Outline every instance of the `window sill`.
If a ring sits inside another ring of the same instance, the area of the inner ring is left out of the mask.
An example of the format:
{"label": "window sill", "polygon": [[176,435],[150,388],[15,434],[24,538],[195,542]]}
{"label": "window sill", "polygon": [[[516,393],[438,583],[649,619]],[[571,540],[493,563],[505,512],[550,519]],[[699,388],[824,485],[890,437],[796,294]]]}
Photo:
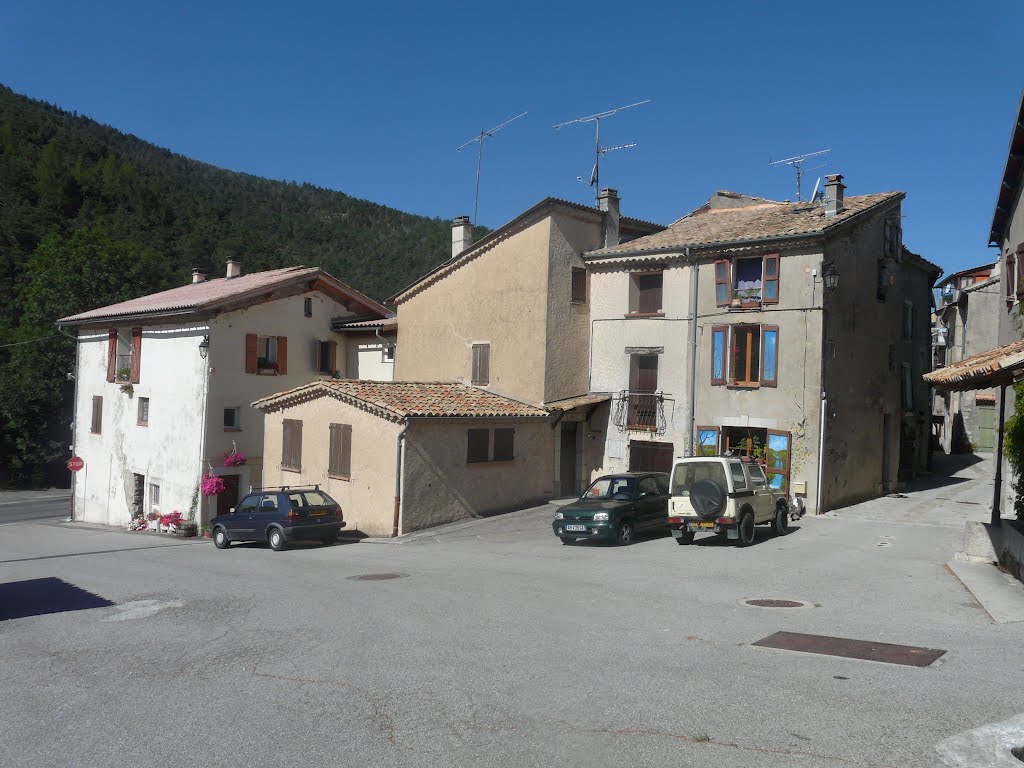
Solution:
{"label": "window sill", "polygon": [[759,389],[762,385],[758,382],[748,383],[744,383],[732,382],[727,385],[729,389],[747,390],[754,389]]}
{"label": "window sill", "polygon": [[660,317],[665,317],[664,311],[657,311],[659,312],[647,313],[632,312],[624,315],[624,319],[662,318]]}
{"label": "window sill", "polygon": [[293,467],[289,466],[281,465],[281,470],[284,471],[299,473],[301,472],[301,467]]}
{"label": "window sill", "polygon": [[137,426],[144,427],[148,427],[148,422],[143,422],[139,421],[138,423],[137,421]]}
{"label": "window sill", "polygon": [[328,477],[332,479],[344,481],[351,481],[351,475],[347,475],[337,474],[328,473]]}
{"label": "window sill", "polygon": [[239,427],[224,427],[224,432],[242,432],[242,429]]}
{"label": "window sill", "polygon": [[278,370],[274,369],[259,369],[256,371],[256,375],[267,376],[276,376],[280,375]]}

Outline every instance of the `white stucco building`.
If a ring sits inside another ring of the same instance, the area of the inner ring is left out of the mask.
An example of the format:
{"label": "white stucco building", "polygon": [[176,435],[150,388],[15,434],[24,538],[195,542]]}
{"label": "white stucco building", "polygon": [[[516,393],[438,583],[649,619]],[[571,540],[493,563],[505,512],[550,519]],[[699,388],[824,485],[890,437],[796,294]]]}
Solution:
{"label": "white stucco building", "polygon": [[[186,516],[194,509],[198,523],[236,504],[240,493],[262,483],[263,417],[248,405],[259,398],[309,382],[319,376],[391,379],[395,347],[381,334],[370,331],[337,333],[331,327],[349,322],[380,321],[393,315],[386,308],[318,268],[294,267],[242,275],[239,261],[229,261],[226,277],[208,280],[196,271],[191,284],[60,319],[57,325],[78,330],[73,452],[84,460],[84,468],[73,476],[73,516],[78,520],[116,525],[126,524],[133,515],[179,510]],[[202,475],[211,473],[224,478],[226,493],[206,500],[197,492]],[[248,459],[243,466],[225,467],[224,457],[235,450]],[[374,353],[360,353],[359,345],[375,345]]]}

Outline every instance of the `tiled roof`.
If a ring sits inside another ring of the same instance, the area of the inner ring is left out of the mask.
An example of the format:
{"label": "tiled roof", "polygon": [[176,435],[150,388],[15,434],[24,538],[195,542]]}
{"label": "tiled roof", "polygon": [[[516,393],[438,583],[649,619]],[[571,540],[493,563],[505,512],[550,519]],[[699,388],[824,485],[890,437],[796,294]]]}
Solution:
{"label": "tiled roof", "polygon": [[108,318],[187,313],[216,308],[223,303],[239,301],[249,295],[256,299],[268,291],[290,284],[318,280],[361,305],[367,314],[391,314],[386,308],[316,267],[296,266],[242,275],[237,277],[211,279],[196,283],[192,283],[59,319],[58,324],[75,324]]}
{"label": "tiled roof", "polygon": [[301,402],[327,396],[363,406],[387,418],[420,417],[510,417],[541,418],[549,416],[547,411],[473,386],[449,382],[389,382],[343,379],[321,379],[305,385],[260,399],[252,403],[253,407],[266,411],[279,410]]}
{"label": "tiled roof", "polygon": [[988,388],[1011,383],[1024,376],[1024,338],[1006,345],[972,355],[924,375],[925,381],[941,389],[952,391],[963,391]]}
{"label": "tiled roof", "polygon": [[874,194],[845,197],[844,210],[832,218],[826,218],[823,205],[814,203],[761,202],[744,206],[715,208],[706,205],[683,217],[664,230],[623,244],[589,252],[583,257],[589,261],[628,255],[676,251],[688,246],[707,246],[757,240],[783,239],[824,234],[857,216],[877,206],[904,198],[903,192],[885,192]]}
{"label": "tiled roof", "polygon": [[611,394],[606,394],[592,393],[575,397],[545,403],[545,407],[551,410],[568,411],[576,408],[590,405],[594,405],[611,400]]}
{"label": "tiled roof", "polygon": [[379,319],[375,319],[352,322],[336,322],[332,324],[332,329],[336,331],[357,330],[370,330],[375,328],[390,329],[394,329],[398,327],[398,317],[392,313],[391,316]]}

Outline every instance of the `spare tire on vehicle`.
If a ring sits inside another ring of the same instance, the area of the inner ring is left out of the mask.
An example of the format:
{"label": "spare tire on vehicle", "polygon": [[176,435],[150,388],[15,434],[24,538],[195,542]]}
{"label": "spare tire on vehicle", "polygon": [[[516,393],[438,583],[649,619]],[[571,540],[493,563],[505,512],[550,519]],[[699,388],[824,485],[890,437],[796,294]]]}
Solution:
{"label": "spare tire on vehicle", "polygon": [[694,482],[689,491],[689,503],[701,518],[711,518],[723,511],[726,503],[726,490],[718,483],[712,480],[705,479]]}

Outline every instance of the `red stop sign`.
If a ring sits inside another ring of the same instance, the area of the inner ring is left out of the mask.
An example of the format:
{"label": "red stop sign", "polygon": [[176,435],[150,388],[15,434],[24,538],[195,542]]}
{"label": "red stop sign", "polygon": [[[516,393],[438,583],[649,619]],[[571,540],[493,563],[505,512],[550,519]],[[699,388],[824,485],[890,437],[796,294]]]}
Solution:
{"label": "red stop sign", "polygon": [[70,459],[67,464],[68,469],[74,472],[81,470],[84,466],[84,461],[82,458],[75,456]]}

